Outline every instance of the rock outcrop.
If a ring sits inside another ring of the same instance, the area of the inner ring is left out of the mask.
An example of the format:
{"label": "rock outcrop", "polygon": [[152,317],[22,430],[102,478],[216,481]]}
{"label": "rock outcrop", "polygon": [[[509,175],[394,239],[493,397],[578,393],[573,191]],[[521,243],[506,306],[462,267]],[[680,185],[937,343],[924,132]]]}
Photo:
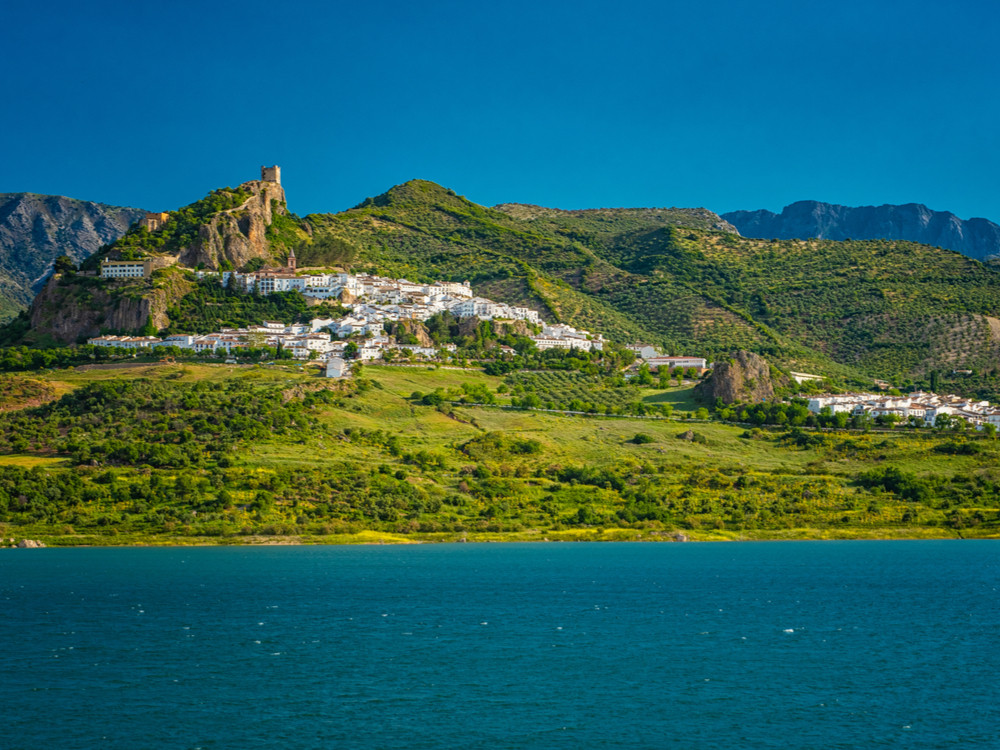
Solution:
{"label": "rock outcrop", "polygon": [[949,212],[934,211],[920,204],[849,207],[813,201],[800,201],[785,207],[779,215],[767,210],[729,212],[721,217],[735,225],[743,236],[758,238],[797,239],[817,238],[842,241],[848,239],[894,239],[911,241],[952,250],[980,260],[1000,253],[1000,226],[981,217],[963,220]]}
{"label": "rock outcrop", "polygon": [[415,337],[419,346],[433,346],[434,342],[430,335],[428,330],[424,324],[418,321],[404,320],[399,322],[395,334],[398,338],[410,334]]}
{"label": "rock outcrop", "polygon": [[106,244],[113,242],[123,235],[131,224],[146,213],[140,209],[119,207],[56,196],[27,193],[0,194],[0,275],[6,277],[0,289],[0,309],[25,307],[42,287],[56,257],[66,254],[78,263]]}
{"label": "rock outcrop", "polygon": [[256,257],[269,262],[273,260],[267,237],[267,229],[272,223],[276,213],[285,213],[285,194],[281,185],[275,182],[252,181],[242,184],[239,189],[250,191],[251,195],[243,204],[235,208],[220,212],[199,228],[197,240],[190,246],[183,249],[177,259],[180,264],[190,267],[196,267],[202,264],[207,268],[217,270],[226,262],[238,269]]}
{"label": "rock outcrop", "polygon": [[[191,280],[184,277],[179,268],[157,272],[155,283],[150,278],[107,281],[85,274],[53,277],[32,302],[29,314],[30,329],[22,341],[28,344],[74,344],[105,331],[137,332],[149,323],[157,330],[170,325],[166,310],[194,287]],[[196,236],[193,241],[179,248],[169,243],[151,255],[154,266],[162,268],[175,264],[216,270],[222,267],[240,268],[253,259],[261,259],[270,265],[275,259],[267,232],[276,215],[286,213],[284,190],[277,182],[250,181],[238,189],[248,196],[240,205],[211,214],[181,237]],[[120,257],[121,242],[107,251],[112,258]]]}
{"label": "rock outcrop", "polygon": [[28,539],[23,539],[16,543],[16,548],[44,548],[48,545],[40,541]]}
{"label": "rock outcrop", "polygon": [[30,330],[23,340],[27,344],[50,344],[71,345],[100,334],[101,330],[126,331],[138,331],[149,321],[158,329],[166,327],[170,323],[166,310],[191,289],[193,283],[175,274],[156,287],[137,290],[133,293],[122,289],[119,282],[104,284],[95,279],[82,277],[65,279],[55,275],[33,301],[29,312]]}
{"label": "rock outcrop", "polygon": [[723,359],[716,362],[711,376],[696,388],[696,393],[701,399],[713,403],[719,398],[726,404],[737,402],[753,402],[771,400],[774,396],[774,385],[769,364],[760,356],[754,353],[741,350],[728,360]]}

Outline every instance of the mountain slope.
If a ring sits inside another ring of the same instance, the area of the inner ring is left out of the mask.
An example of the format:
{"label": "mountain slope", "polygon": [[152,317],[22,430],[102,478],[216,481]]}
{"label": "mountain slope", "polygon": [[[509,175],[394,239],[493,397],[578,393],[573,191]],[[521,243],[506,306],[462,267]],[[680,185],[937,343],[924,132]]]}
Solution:
{"label": "mountain slope", "polygon": [[491,209],[476,205],[435,184],[414,180],[341,214],[306,217],[316,234],[329,233],[356,247],[358,262],[385,273],[403,276],[470,278],[478,290],[502,300],[532,304],[548,316],[597,330],[621,341],[642,339],[670,350],[714,357],[738,347],[755,350],[791,369],[835,373],[863,372],[870,376],[917,377],[937,368],[992,369],[1000,354],[1000,276],[991,268],[954,253],[919,244],[896,241],[762,241],[738,236],[698,213],[627,209],[569,212],[508,204]]}
{"label": "mountain slope", "polygon": [[[195,329],[191,311],[207,304],[218,311],[237,301],[185,296],[200,290],[183,266],[234,267],[250,258],[281,260],[293,246],[300,258],[336,257],[340,267],[421,281],[442,279],[471,281],[477,293],[500,301],[534,307],[549,321],[560,321],[601,333],[619,344],[642,340],[671,352],[719,358],[736,349],[753,350],[784,369],[847,377],[923,378],[932,370],[970,369],[997,374],[1000,357],[1000,273],[994,268],[954,252],[906,241],[763,240],[741,237],[716,215],[700,209],[603,209],[570,212],[512,203],[487,209],[429,181],[412,180],[340,213],[296,217],[258,182],[218,191],[174,214],[162,231],[134,230],[102,254],[111,257],[149,257],[166,265],[147,279],[108,281],[84,275],[54,278],[21,323],[31,331],[8,333],[7,340],[38,344],[72,342],[96,330]],[[271,317],[300,315],[302,305],[288,305]],[[231,293],[212,286],[214,297]],[[96,255],[85,266],[96,269]]]}
{"label": "mountain slope", "polygon": [[756,238],[805,239],[811,238],[837,240],[858,239],[900,239],[952,250],[982,260],[1000,253],[1000,226],[983,218],[962,220],[950,212],[934,211],[920,204],[849,207],[813,201],[800,201],[785,207],[780,214],[765,210],[731,212],[722,215],[723,219],[733,224],[743,236]]}
{"label": "mountain slope", "polygon": [[741,346],[765,346],[772,342],[756,326],[712,299],[669,278],[654,278],[616,266],[613,251],[623,238],[643,233],[681,231],[675,221],[694,226],[712,226],[722,221],[709,212],[676,210],[672,213],[645,209],[601,209],[597,211],[567,212],[508,204],[494,209],[479,206],[434,183],[414,179],[341,214],[309,215],[306,219],[316,235],[331,235],[358,248],[358,260],[382,273],[409,278],[447,278],[472,281],[477,293],[510,303],[526,304],[540,310],[544,317],[595,330],[620,341],[647,339],[677,350],[724,351]]}
{"label": "mountain slope", "polygon": [[62,197],[27,193],[0,194],[0,319],[8,317],[29,303],[50,271],[55,258],[64,253],[79,263],[106,244],[113,242],[125,234],[130,225],[145,214],[141,209],[119,207]]}
{"label": "mountain slope", "polygon": [[[251,181],[234,188],[217,189],[202,199],[169,214],[164,226],[152,232],[139,225],[132,226],[125,235],[81,263],[81,273],[53,276],[33,301],[30,310],[9,326],[4,339],[35,345],[72,344],[105,330],[135,332],[144,328],[163,329],[172,324],[167,312],[182,298],[194,290],[194,275],[185,268],[202,267],[215,270],[240,267],[250,261],[269,263],[283,257],[307,236],[297,219],[287,215],[282,187],[276,182]],[[99,277],[100,262],[104,259],[150,259],[156,269],[150,277],[108,281]]]}

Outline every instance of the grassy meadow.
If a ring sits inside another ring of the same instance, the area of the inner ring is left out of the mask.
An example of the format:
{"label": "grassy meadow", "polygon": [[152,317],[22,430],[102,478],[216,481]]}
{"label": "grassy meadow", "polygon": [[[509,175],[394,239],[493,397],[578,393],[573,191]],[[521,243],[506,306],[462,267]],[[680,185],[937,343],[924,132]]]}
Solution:
{"label": "grassy meadow", "polygon": [[[690,418],[699,406],[689,385],[664,389],[627,386],[628,398],[673,405],[672,416],[578,415],[510,407],[518,379],[449,368],[364,366],[361,378],[339,383],[322,378],[316,365],[158,364],[140,367],[60,370],[31,374],[37,385],[9,383],[5,392],[32,396],[24,409],[11,402],[0,416],[0,538],[37,538],[52,544],[396,543],[425,541],[582,540],[671,540],[677,533],[696,540],[843,538],[994,537],[1000,535],[1000,447],[980,436],[902,430],[870,432],[763,429]],[[623,399],[605,382],[575,384],[589,404]],[[425,406],[420,394],[442,395],[441,402]]]}

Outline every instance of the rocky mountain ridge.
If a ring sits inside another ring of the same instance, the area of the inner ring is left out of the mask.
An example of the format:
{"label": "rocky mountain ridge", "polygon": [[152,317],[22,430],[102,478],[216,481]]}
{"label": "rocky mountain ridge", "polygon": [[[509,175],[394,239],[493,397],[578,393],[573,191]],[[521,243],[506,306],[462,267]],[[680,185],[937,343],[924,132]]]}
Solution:
{"label": "rocky mountain ridge", "polygon": [[125,234],[130,225],[146,213],[141,209],[121,207],[58,196],[27,193],[7,193],[0,196],[0,317],[8,317],[18,309],[27,305],[43,285],[56,257],[65,254],[79,263],[105,245],[114,242]]}
{"label": "rocky mountain ridge", "polygon": [[721,214],[722,218],[735,226],[743,236],[756,238],[799,239],[815,238],[841,241],[849,239],[888,239],[905,240],[947,249],[981,260],[1000,254],[1000,226],[984,218],[961,219],[948,211],[935,211],[921,204],[915,204],[851,207],[814,201],[800,201],[786,206],[779,215],[767,210],[738,211]]}
{"label": "rocky mountain ridge", "polygon": [[239,268],[253,258],[272,260],[267,234],[276,214],[285,211],[285,193],[280,184],[275,182],[251,181],[240,186],[240,190],[249,192],[249,197],[238,207],[218,212],[205,224],[199,227],[197,240],[182,250],[178,258],[179,264],[191,267],[202,265],[211,269],[217,269],[226,264]]}
{"label": "rocky mountain ridge", "polygon": [[[268,265],[287,252],[282,231],[299,241],[297,222],[287,216],[284,191],[276,181],[249,181],[236,188],[219,189],[193,204],[169,213],[169,220],[153,232],[136,225],[102,252],[89,257],[82,267],[84,274],[53,275],[33,301],[27,313],[32,342],[71,344],[99,334],[102,330],[137,331],[149,325],[158,330],[171,324],[166,310],[193,288],[193,281],[181,267],[215,270],[237,268],[256,258]],[[159,270],[153,277],[106,281],[97,277],[101,259],[130,259],[148,257]],[[285,223],[277,232],[275,228],[284,219]]]}

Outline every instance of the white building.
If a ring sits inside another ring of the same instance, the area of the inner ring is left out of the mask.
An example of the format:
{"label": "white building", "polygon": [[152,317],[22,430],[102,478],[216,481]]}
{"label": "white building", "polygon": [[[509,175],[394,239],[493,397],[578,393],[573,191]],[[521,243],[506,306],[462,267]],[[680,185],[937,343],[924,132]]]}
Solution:
{"label": "white building", "polygon": [[640,344],[631,344],[626,346],[626,349],[635,352],[638,357],[645,360],[664,356],[658,349],[652,346]]}
{"label": "white building", "polygon": [[104,260],[101,265],[101,277],[105,279],[138,278],[148,277],[152,271],[152,262],[148,260],[144,261],[116,261]]}
{"label": "white building", "polygon": [[362,361],[368,361],[382,358],[383,347],[374,345],[365,344],[359,347],[357,354],[357,358]]}
{"label": "white building", "polygon": [[[543,351],[551,349],[563,349],[568,350],[574,348],[581,348],[580,342],[573,340],[541,336],[531,337],[538,350]],[[589,350],[589,346],[586,348]]]}
{"label": "white building", "polygon": [[593,336],[587,331],[579,330],[565,324],[544,324],[540,335],[530,336],[537,348],[543,351],[549,349],[579,349],[583,351],[603,351],[603,337],[599,335]]}
{"label": "white building", "polygon": [[152,346],[167,347],[175,347],[183,349],[191,349],[196,338],[195,336],[187,335],[175,335],[164,338],[159,344],[155,344]]}
{"label": "white building", "polygon": [[436,347],[430,347],[417,345],[395,344],[383,346],[383,351],[389,349],[398,351],[402,354],[408,352],[413,355],[421,357],[433,357],[437,356],[439,352]]}
{"label": "white building", "polygon": [[350,364],[340,357],[333,357],[327,360],[326,371],[326,377],[331,378],[342,378],[347,376],[350,371]]}
{"label": "white building", "polygon": [[109,336],[101,336],[88,339],[87,343],[91,345],[98,346],[131,350],[144,349],[159,345],[163,342],[157,337],[145,337],[115,336],[111,335]]}
{"label": "white building", "polygon": [[658,357],[644,358],[647,364],[653,369],[667,368],[671,370],[678,368],[686,369],[693,368],[700,371],[706,369],[707,363],[706,358],[677,356],[656,356]]}

